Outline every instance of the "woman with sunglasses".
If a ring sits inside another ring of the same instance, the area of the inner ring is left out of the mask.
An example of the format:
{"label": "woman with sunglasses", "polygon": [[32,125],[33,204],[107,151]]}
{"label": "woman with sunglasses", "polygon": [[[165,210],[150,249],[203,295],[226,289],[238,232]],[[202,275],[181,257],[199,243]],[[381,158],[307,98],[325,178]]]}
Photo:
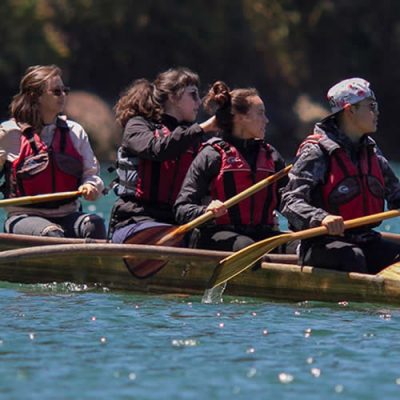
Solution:
{"label": "woman with sunglasses", "polygon": [[198,92],[199,78],[197,74],[187,68],[173,68],[159,74],[153,83],[143,79],[136,80],[123,94],[115,106],[116,118],[124,130],[122,141],[117,157],[117,179],[114,189],[119,198],[115,204],[110,223],[110,230],[113,242],[150,243],[154,240],[152,231],[162,230],[175,223],[172,207],[179,191],[184,177],[206,132],[214,130],[214,118],[200,124],[194,123],[201,103]]}
{"label": "woman with sunglasses", "polygon": [[264,140],[265,129],[269,121],[265,114],[265,106],[255,88],[230,90],[224,82],[218,81],[213,84],[204,101],[205,108],[210,112],[215,113],[217,126],[221,133],[221,138],[211,138],[203,147],[193,162],[189,169],[175,204],[176,218],[179,223],[186,223],[210,210],[214,212],[216,220],[200,229],[197,247],[216,250],[236,251],[264,238],[277,234],[276,211],[279,204],[279,190],[285,183],[285,178],[270,186],[227,210],[222,203],[257,182],[285,167],[285,162],[278,152]]}
{"label": "woman with sunglasses", "polygon": [[[0,165],[5,178],[3,189],[5,197],[29,196],[79,190],[86,200],[95,201],[101,194],[104,186],[99,174],[99,166],[91,147],[86,133],[80,125],[67,119],[61,114],[64,108],[69,90],[63,83],[61,70],[56,65],[38,66],[28,68],[20,83],[20,90],[14,97],[10,105],[11,119],[0,124]],[[98,215],[82,213],[79,201],[75,199],[50,202],[27,206],[9,207],[4,231],[9,233],[59,237],[105,238],[105,223]]]}
{"label": "woman with sunglasses", "polygon": [[301,230],[322,225],[328,229],[328,235],[302,241],[300,248],[300,260],[302,264],[337,270],[374,274],[398,260],[400,256],[400,246],[382,239],[381,235],[369,226],[351,230],[344,231],[344,220],[367,216],[384,211],[385,199],[389,208],[400,208],[400,184],[389,164],[377,147],[370,135],[376,132],[379,112],[376,99],[368,81],[360,78],[351,78],[340,82],[332,87],[327,94],[332,113],[315,126],[313,135],[307,137],[298,150],[297,159],[289,175],[290,179],[282,197],[282,213],[286,216],[293,230]]}

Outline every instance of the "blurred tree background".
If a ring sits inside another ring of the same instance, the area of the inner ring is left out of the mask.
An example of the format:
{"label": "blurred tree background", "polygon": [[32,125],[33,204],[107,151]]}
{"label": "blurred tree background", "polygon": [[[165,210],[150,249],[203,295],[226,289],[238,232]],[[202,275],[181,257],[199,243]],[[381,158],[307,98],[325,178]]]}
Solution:
{"label": "blurred tree background", "polygon": [[270,124],[267,133],[268,140],[275,145],[288,160],[292,158],[299,141],[309,132],[314,122],[327,113],[325,95],[328,88],[339,80],[353,76],[360,76],[371,81],[381,107],[378,142],[389,158],[400,161],[400,153],[397,148],[397,112],[400,102],[397,96],[400,80],[400,1],[393,0],[247,0],[1,0],[0,7],[0,115],[1,120],[8,118],[8,104],[18,89],[18,82],[28,65],[57,63],[63,70],[65,82],[75,90],[70,99],[67,113],[83,125],[89,132],[99,157],[105,159],[113,156],[112,148],[119,139],[119,132],[114,123],[111,109],[123,89],[134,79],[141,77],[153,79],[158,72],[174,66],[187,66],[200,74],[204,92],[214,80],[223,79],[232,87],[256,86],[265,101]]}

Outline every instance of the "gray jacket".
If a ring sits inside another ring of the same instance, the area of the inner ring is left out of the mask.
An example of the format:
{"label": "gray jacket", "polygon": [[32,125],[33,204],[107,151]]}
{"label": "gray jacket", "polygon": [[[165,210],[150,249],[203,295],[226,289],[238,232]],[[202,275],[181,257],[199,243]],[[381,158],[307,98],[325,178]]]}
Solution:
{"label": "gray jacket", "polygon": [[[283,192],[281,202],[281,213],[287,218],[292,229],[297,231],[321,225],[321,222],[329,213],[318,206],[321,193],[321,187],[325,182],[329,166],[329,158],[317,143],[306,143],[301,149],[289,175],[289,182]],[[313,133],[326,135],[346,151],[353,162],[357,165],[361,147],[366,146],[374,146],[384,178],[385,188],[385,198],[389,209],[400,208],[400,183],[392,169],[372,138],[367,135],[363,136],[357,144],[352,143],[348,137],[339,131],[333,119],[323,123],[316,123]]]}

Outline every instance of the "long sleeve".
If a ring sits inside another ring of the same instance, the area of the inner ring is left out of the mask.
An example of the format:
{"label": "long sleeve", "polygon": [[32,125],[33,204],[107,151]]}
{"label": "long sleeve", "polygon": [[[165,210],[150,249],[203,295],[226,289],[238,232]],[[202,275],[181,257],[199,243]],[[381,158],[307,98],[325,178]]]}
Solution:
{"label": "long sleeve", "polygon": [[87,134],[81,125],[71,121],[67,121],[71,134],[71,138],[75,147],[79,153],[82,157],[83,163],[83,167],[82,184],[90,184],[95,187],[96,191],[96,196],[98,199],[101,195],[104,188],[104,184],[102,180],[99,175],[100,173],[100,167],[97,159],[95,156],[89,141],[88,135]]}
{"label": "long sleeve", "polygon": [[6,163],[7,152],[3,142],[4,142],[4,138],[6,137],[6,133],[4,129],[0,127],[0,171],[2,171],[4,167],[5,161]]}
{"label": "long sleeve", "polygon": [[0,126],[0,172],[4,167],[6,161],[12,162],[18,158],[20,150],[20,139],[21,131],[19,127],[13,119],[3,122]]}
{"label": "long sleeve", "polygon": [[[285,161],[281,155],[275,148],[271,146],[272,152],[272,156],[274,161],[275,167],[275,171],[277,172],[286,167],[286,165]],[[278,201],[279,201],[277,209],[280,210],[281,194],[284,189],[289,181],[288,176],[285,176],[280,179],[277,183],[278,197]]]}
{"label": "long sleeve", "polygon": [[319,226],[321,222],[328,214],[325,210],[311,205],[313,203],[312,198],[313,192],[317,185],[322,184],[327,170],[327,163],[324,155],[318,145],[312,144],[307,144],[303,148],[299,157],[296,161],[289,175],[289,182],[282,194],[281,205],[281,212],[288,220],[290,225],[296,230],[302,230],[311,227]]}
{"label": "long sleeve", "polygon": [[377,154],[380,166],[384,177],[385,191],[385,200],[386,198],[388,208],[391,209],[400,208],[400,184],[399,180],[395,174],[388,161],[382,154],[378,148],[377,150]]}
{"label": "long sleeve", "polygon": [[[179,224],[184,224],[203,214],[210,200],[209,195],[210,186],[213,179],[218,175],[221,164],[221,159],[219,154],[211,146],[207,146],[198,154],[192,163],[187,173],[178,196],[174,205],[175,217]],[[205,199],[207,199],[207,204],[204,204]]]}
{"label": "long sleeve", "polygon": [[165,136],[159,135],[154,135],[156,126],[141,117],[134,117],[129,120],[125,128],[122,143],[122,147],[131,154],[146,159],[157,161],[163,161],[175,158],[180,155],[193,144],[201,141],[203,131],[199,125],[195,124],[188,126],[177,126],[170,134]]}

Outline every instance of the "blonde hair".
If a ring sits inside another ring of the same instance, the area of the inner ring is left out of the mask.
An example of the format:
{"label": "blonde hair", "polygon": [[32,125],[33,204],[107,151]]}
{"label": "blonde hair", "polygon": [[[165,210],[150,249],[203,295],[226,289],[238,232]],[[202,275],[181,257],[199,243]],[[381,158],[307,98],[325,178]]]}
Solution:
{"label": "blonde hair", "polygon": [[55,65],[49,65],[45,66],[37,65],[28,68],[25,73],[20,82],[19,92],[14,96],[10,105],[10,114],[18,123],[26,123],[38,129],[42,126],[42,120],[39,109],[38,103],[38,99],[45,91],[48,80],[53,77],[62,75],[61,69]]}

